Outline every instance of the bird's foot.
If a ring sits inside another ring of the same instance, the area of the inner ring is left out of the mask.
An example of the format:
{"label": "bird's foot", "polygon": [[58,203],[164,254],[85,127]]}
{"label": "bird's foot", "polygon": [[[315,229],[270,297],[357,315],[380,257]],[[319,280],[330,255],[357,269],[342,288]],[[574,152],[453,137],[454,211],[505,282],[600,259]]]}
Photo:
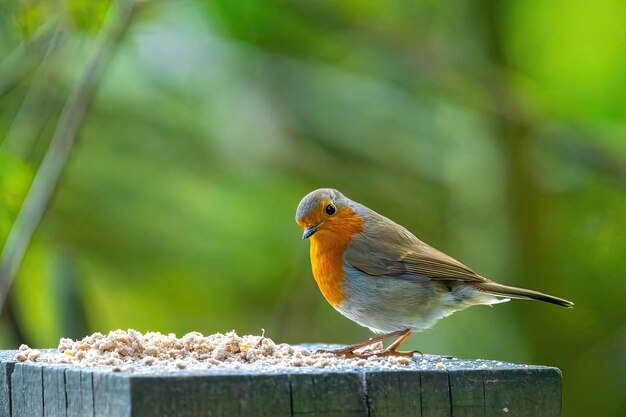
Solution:
{"label": "bird's foot", "polygon": [[314,352],[315,353],[329,353],[338,356],[342,356],[348,358],[363,358],[365,359],[372,356],[373,352],[382,350],[383,346],[382,342],[371,339],[364,342],[348,345],[341,348],[333,349],[321,349]]}
{"label": "bird's foot", "polygon": [[[416,353],[423,354],[419,351],[401,352],[396,350],[401,343],[409,337],[411,333],[410,329],[404,329],[395,331],[375,337],[363,342],[350,345],[341,348],[329,350],[324,349],[318,350],[314,353],[330,353],[339,356],[343,356],[347,358],[359,358],[366,359],[373,356],[392,356],[411,357]],[[383,340],[399,335],[398,339],[385,349],[383,349]]]}
{"label": "bird's foot", "polygon": [[388,348],[383,350],[375,350],[357,351],[353,348],[348,347],[346,348],[342,348],[329,350],[321,349],[314,352],[315,353],[330,353],[337,356],[342,356],[346,358],[353,358],[366,359],[373,356],[382,357],[412,357],[416,354],[423,355],[419,350],[407,351],[397,351],[397,350]]}
{"label": "bird's foot", "polygon": [[366,359],[373,354],[369,352],[356,352],[354,348],[349,348],[329,349],[330,350],[322,349],[317,350],[313,353],[328,353],[332,354],[336,356],[342,356],[346,358],[362,358]]}
{"label": "bird's foot", "polygon": [[374,353],[376,356],[389,357],[412,357],[416,354],[423,355],[423,353],[418,350],[406,351],[398,351],[394,349],[389,349],[389,348],[382,351]]}

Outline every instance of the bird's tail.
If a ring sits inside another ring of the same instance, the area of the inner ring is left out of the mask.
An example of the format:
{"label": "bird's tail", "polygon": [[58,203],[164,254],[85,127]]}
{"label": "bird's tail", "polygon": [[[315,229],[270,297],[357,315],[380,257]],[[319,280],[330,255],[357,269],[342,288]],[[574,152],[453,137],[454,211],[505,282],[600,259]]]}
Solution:
{"label": "bird's tail", "polygon": [[570,308],[574,306],[573,302],[536,291],[515,287],[505,285],[490,281],[475,284],[476,288],[483,292],[499,296],[521,299],[530,299],[542,301]]}

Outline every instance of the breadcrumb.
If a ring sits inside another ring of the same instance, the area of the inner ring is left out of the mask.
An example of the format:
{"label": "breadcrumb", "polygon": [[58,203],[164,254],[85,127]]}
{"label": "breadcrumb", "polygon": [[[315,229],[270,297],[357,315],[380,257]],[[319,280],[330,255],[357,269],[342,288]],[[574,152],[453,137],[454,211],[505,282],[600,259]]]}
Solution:
{"label": "breadcrumb", "polygon": [[15,357],[20,362],[42,360],[52,364],[64,363],[86,367],[108,367],[113,373],[156,368],[164,368],[172,371],[186,369],[261,367],[295,368],[304,367],[329,368],[343,366],[379,366],[393,369],[413,363],[410,359],[403,357],[380,357],[373,354],[383,348],[382,344],[369,347],[361,352],[372,354],[365,359],[361,358],[345,358],[329,352],[314,352],[302,347],[276,343],[263,335],[252,335],[240,336],[234,331],[205,336],[197,332],[188,333],[179,338],[174,333],[166,334],[155,332],[142,333],[132,329],[111,331],[107,334],[95,333],[76,341],[66,338],[60,339],[58,349],[51,352],[40,352],[23,345]]}
{"label": "breadcrumb", "polygon": [[29,351],[27,356],[29,361],[35,361],[40,357],[41,353],[39,350],[33,349]]}

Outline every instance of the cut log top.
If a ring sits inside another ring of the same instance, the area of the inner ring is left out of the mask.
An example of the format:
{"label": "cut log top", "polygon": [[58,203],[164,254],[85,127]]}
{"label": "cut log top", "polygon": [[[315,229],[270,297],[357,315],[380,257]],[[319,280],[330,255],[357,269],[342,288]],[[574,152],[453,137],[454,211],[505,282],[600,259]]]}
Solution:
{"label": "cut log top", "polygon": [[111,367],[88,368],[71,365],[54,365],[43,362],[15,362],[16,351],[0,351],[0,416],[91,417],[171,416],[182,417],[217,416],[502,416],[561,416],[561,373],[557,368],[481,360],[467,360],[430,355],[414,356],[410,365],[399,367],[362,366],[321,368],[313,367],[215,367],[203,369],[156,369],[144,366],[122,367],[121,372],[114,372]]}

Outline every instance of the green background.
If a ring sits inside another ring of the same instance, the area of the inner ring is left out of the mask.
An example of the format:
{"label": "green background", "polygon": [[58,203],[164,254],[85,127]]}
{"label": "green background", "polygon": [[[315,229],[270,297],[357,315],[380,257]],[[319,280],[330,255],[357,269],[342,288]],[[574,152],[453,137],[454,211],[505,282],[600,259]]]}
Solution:
{"label": "green background", "polygon": [[[389,1],[385,2],[220,0],[216,1],[143,2],[115,53],[86,117],[66,171],[28,251],[0,319],[0,346],[13,349],[23,341],[38,347],[56,346],[59,338],[118,328],[184,333],[189,331],[261,333],[281,342],[354,342],[369,337],[369,332],[339,315],[324,301],[311,276],[307,243],[293,220],[300,197],[318,187],[333,187],[407,227],[422,239],[461,260],[481,274],[504,283],[536,289],[575,301],[573,311],[542,303],[520,301],[466,310],[411,338],[407,347],[433,353],[559,366],[564,376],[564,416],[623,415],[626,411],[626,91],[626,4],[623,0],[483,1]],[[4,242],[49,142],[66,99],[95,49],[109,1],[5,1],[0,3],[0,241]]]}

